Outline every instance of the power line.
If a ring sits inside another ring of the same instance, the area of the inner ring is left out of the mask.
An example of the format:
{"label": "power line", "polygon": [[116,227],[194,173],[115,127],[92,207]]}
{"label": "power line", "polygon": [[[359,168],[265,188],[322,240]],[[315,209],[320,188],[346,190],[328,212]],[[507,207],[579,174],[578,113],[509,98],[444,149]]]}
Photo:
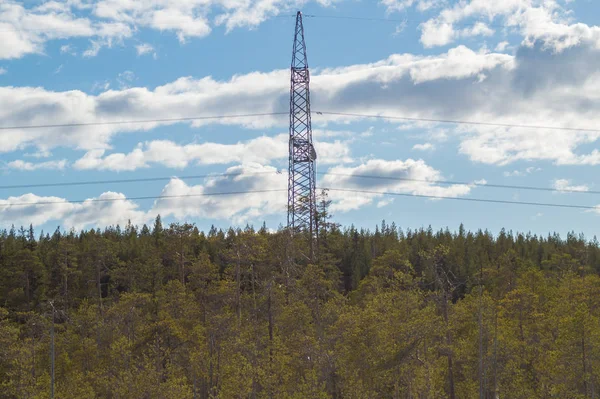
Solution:
{"label": "power line", "polygon": [[[0,34],[5,33],[36,33],[40,35],[47,35],[54,32],[67,34],[72,37],[83,37],[102,36],[100,27],[88,26],[79,26],[77,27],[32,28],[22,28],[6,29],[0,30]],[[420,24],[424,21],[394,18],[370,17],[366,17],[343,15],[325,15],[303,14],[303,17],[314,19],[331,19],[360,21],[381,22],[404,23],[416,23]],[[459,27],[474,27],[480,24],[484,24],[488,27],[497,29],[512,28],[516,29],[520,27],[519,25],[500,24],[491,24],[485,21],[479,21],[471,23],[464,23],[442,21],[438,23]],[[270,17],[272,18],[295,18],[296,14],[283,14]],[[532,29],[535,31],[551,31],[548,29]],[[169,29],[176,32],[178,29]],[[128,24],[127,28],[131,28]]]}
{"label": "power line", "polygon": [[481,187],[508,189],[513,189],[539,191],[563,193],[600,194],[600,191],[586,190],[562,189],[534,186],[508,185],[460,181],[438,180],[432,180],[387,176],[353,174],[348,174],[328,172],[319,172],[320,175],[327,175],[343,177],[360,178],[385,180],[389,180],[413,182],[419,182],[444,185],[467,185]]}
{"label": "power line", "polygon": [[31,129],[66,127],[81,127],[90,126],[113,125],[132,124],[155,123],[164,123],[179,122],[203,120],[225,119],[251,117],[285,115],[289,115],[289,112],[271,112],[267,113],[232,114],[228,115],[214,115],[171,118],[152,119],[136,120],[108,121],[83,122],[79,123],[52,124],[38,125],[3,126],[0,126],[0,130]]}
{"label": "power line", "polygon": [[174,178],[185,180],[199,179],[217,177],[232,177],[250,175],[271,174],[276,172],[268,172],[256,172],[234,173],[211,174],[180,176],[174,176],[168,177],[164,176],[160,177],[138,178],[124,179],[102,180],[75,181],[69,182],[48,183],[30,184],[4,185],[0,186],[0,190],[7,189],[35,188],[52,187],[59,187],[76,186],[89,185],[112,184],[143,182],[168,181]]}
{"label": "power line", "polygon": [[388,18],[368,17],[347,16],[343,15],[321,15],[307,14],[303,14],[306,18],[329,19],[334,19],[355,20],[366,21],[389,22],[395,22],[406,23],[410,20]]}
{"label": "power line", "polygon": [[[392,18],[370,17],[349,16],[343,15],[324,15],[304,14],[304,16],[308,18],[327,19],[334,19],[358,21],[385,22],[401,23],[405,24],[412,23],[416,23],[420,24],[424,22],[415,20]],[[518,25],[500,24],[491,24],[484,21],[478,21],[471,23],[466,23],[442,21],[435,21],[438,23],[434,26],[447,25],[455,27],[475,27],[483,23],[486,27],[498,29],[503,29],[508,28],[517,29],[522,27]],[[535,29],[527,28],[530,30],[541,32],[552,32],[548,29]],[[541,22],[545,22],[545,20],[540,20]]]}
{"label": "power line", "polygon": [[[5,33],[33,33],[40,32],[37,34],[42,35],[55,32],[69,34],[69,36],[77,38],[83,38],[95,36],[103,36],[102,33],[101,27],[97,26],[79,26],[75,27],[65,27],[43,28],[20,28],[16,27],[12,29],[4,29],[0,30],[0,34]],[[280,15],[272,16],[272,18],[286,18],[295,17],[296,15],[289,14],[291,15]],[[176,32],[179,30],[175,28],[169,28],[170,31]],[[131,25],[126,25],[127,27],[131,29]],[[177,21],[169,21],[174,23]]]}
{"label": "power line", "polygon": [[282,192],[287,191],[286,189],[272,189],[270,190],[258,190],[238,191],[207,193],[198,194],[178,195],[143,196],[138,197],[116,198],[95,198],[83,200],[72,200],[50,201],[26,202],[18,203],[0,204],[0,208],[7,208],[15,206],[36,206],[45,205],[68,204],[74,204],[92,202],[109,202],[157,199],[191,198],[201,197],[220,196],[237,195],[263,193]]}
{"label": "power line", "polygon": [[[213,174],[190,175],[174,176],[160,176],[144,178],[78,181],[47,183],[30,184],[0,185],[0,190],[33,188],[62,187],[91,185],[116,184],[146,182],[169,181],[172,179],[189,180],[212,178],[265,175],[282,173],[279,171],[266,171],[262,172],[225,173]],[[559,189],[547,187],[516,185],[508,185],[460,181],[440,180],[433,180],[388,176],[356,174],[350,174],[330,172],[317,172],[318,175],[368,179],[414,182],[418,182],[441,185],[467,185],[487,188],[510,189],[563,193],[572,193],[600,195],[600,191],[589,190]]]}
{"label": "power line", "polygon": [[[66,127],[77,127],[111,125],[139,124],[148,123],[166,123],[205,120],[225,119],[251,117],[272,116],[289,115],[289,112],[271,112],[267,113],[232,114],[228,115],[211,115],[171,118],[132,120],[110,121],[96,121],[77,123],[55,124],[33,125],[0,126],[0,130],[34,129]],[[369,118],[410,121],[417,122],[425,122],[459,124],[517,128],[542,129],[564,131],[599,132],[599,129],[585,128],[577,128],[553,126],[514,124],[443,119],[419,118],[409,117],[366,114],[337,112],[329,111],[312,111],[311,113],[319,115],[344,116],[348,117]]]}
{"label": "power line", "polygon": [[344,116],[349,117],[370,118],[419,122],[447,123],[452,124],[458,124],[475,125],[499,127],[518,128],[541,129],[567,131],[571,131],[592,132],[596,133],[600,131],[599,129],[562,127],[555,126],[535,125],[496,123],[491,122],[471,121],[457,120],[443,119],[421,118],[410,117],[394,116],[367,114],[351,113],[324,111],[312,111],[320,115]]}
{"label": "power line", "polygon": [[560,204],[552,203],[530,202],[518,201],[498,200],[474,198],[426,195],[418,194],[388,192],[383,192],[364,190],[360,190],[337,188],[322,187],[321,189],[332,191],[351,193],[382,195],[394,196],[411,197],[433,199],[443,199],[472,202],[491,203],[501,204],[524,205],[576,209],[595,210],[599,210],[600,207],[579,205]]}
{"label": "power line", "polygon": [[[94,31],[93,27],[65,27],[61,28],[24,28],[6,29],[0,30],[0,33],[18,33],[37,32],[41,32],[42,35],[48,32],[59,32],[72,33],[71,36],[74,37],[82,37],[97,36],[101,36],[98,31]],[[81,32],[76,32],[78,28],[83,30],[87,28],[91,30],[85,33]]]}
{"label": "power line", "polygon": [[[142,200],[157,199],[191,198],[236,195],[283,192],[288,191],[285,189],[268,189],[263,190],[257,190],[235,191],[211,193],[180,195],[138,196],[140,197],[106,198],[95,198],[84,200],[36,201],[38,202],[27,202],[4,204],[0,204],[0,209],[3,209],[18,206],[40,206],[62,204],[74,204],[91,202],[96,203]],[[499,200],[459,197],[439,196],[418,194],[362,190],[332,187],[321,187],[321,189],[337,192],[393,196],[411,197],[433,199],[443,199],[472,202],[503,204],[537,206],[574,209],[595,210],[599,207],[591,206],[549,203],[516,201]]]}
{"label": "power line", "polygon": [[[101,27],[95,26],[80,26],[76,27],[65,27],[43,28],[20,28],[16,27],[12,29],[4,29],[0,30],[0,34],[5,33],[37,33],[40,35],[47,35],[54,32],[67,34],[71,37],[78,38],[86,38],[96,36],[103,36]],[[272,16],[272,18],[286,18],[295,17],[296,15],[289,14],[291,15],[280,15]],[[169,28],[170,31],[176,32],[179,30],[175,28]],[[133,28],[129,25],[125,25],[130,29]],[[177,21],[170,21],[174,23]]]}

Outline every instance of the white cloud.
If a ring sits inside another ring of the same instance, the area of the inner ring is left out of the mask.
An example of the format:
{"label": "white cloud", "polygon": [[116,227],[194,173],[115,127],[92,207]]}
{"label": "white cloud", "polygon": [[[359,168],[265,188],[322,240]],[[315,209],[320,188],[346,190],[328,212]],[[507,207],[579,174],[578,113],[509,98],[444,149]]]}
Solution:
{"label": "white cloud", "polygon": [[26,194],[21,196],[4,199],[0,199],[0,214],[4,223],[8,224],[25,225],[30,223],[36,226],[53,221],[60,222],[64,226],[78,229],[90,226],[104,226],[116,224],[124,225],[130,218],[133,224],[143,223],[149,220],[146,213],[138,210],[138,205],[128,200],[121,193],[106,192],[95,198],[89,199],[82,203],[67,203],[64,198],[56,197],[43,197],[32,194]]}
{"label": "white cloud", "polygon": [[85,57],[93,57],[97,56],[102,47],[102,43],[100,41],[96,41],[92,40],[91,42],[91,46],[81,54]]}
{"label": "white cloud", "polygon": [[4,68],[0,67],[0,75],[6,74],[7,72],[8,71]]}
{"label": "white cloud", "polygon": [[482,22],[476,22],[473,26],[466,28],[462,30],[461,35],[465,37],[474,36],[492,36],[495,32],[488,26]]}
{"label": "white cloud", "polygon": [[131,84],[136,78],[135,74],[131,71],[128,70],[118,74],[116,80],[121,90],[127,89],[129,88]]}
{"label": "white cloud", "polygon": [[[312,0],[289,0],[285,1],[277,0],[258,0],[228,1],[216,0],[215,3],[222,4],[225,11],[217,16],[215,20],[217,25],[225,25],[227,32],[236,28],[243,27],[253,28],[271,17],[276,16],[284,12],[293,12],[302,8]],[[313,0],[313,2],[325,7],[332,5],[341,0]],[[205,2],[205,0],[194,0],[196,1]]]}
{"label": "white cloud", "polygon": [[[0,3],[0,28],[3,32],[3,39],[0,43],[0,59],[20,58],[28,54],[43,53],[45,45],[48,41],[73,38],[90,38],[90,45],[83,53],[84,58],[96,56],[102,48],[123,44],[125,39],[132,37],[140,27],[175,33],[182,43],[189,38],[203,38],[212,32],[211,20],[218,25],[225,25],[228,31],[240,27],[255,27],[266,20],[283,12],[290,12],[312,1],[322,6],[330,6],[336,0],[292,0],[288,1],[272,0],[155,0],[140,1],[102,0],[91,2],[77,0],[60,2],[54,1],[36,1],[37,6],[10,0],[6,0]],[[63,45],[60,52],[74,54],[69,45]]]}
{"label": "white cloud", "polygon": [[[559,53],[541,46],[523,47],[514,55],[490,53],[486,50],[474,51],[462,45],[437,56],[418,56],[410,54],[395,54],[379,62],[313,71],[311,84],[312,109],[371,114],[394,115],[415,118],[467,120],[506,124],[546,125],[562,127],[593,127],[600,124],[597,108],[600,71],[596,66],[600,60],[600,50],[583,43],[578,47]],[[221,81],[208,77],[197,79],[185,77],[155,88],[134,87],[118,90],[107,90],[96,95],[78,91],[56,92],[30,87],[0,87],[0,117],[6,125],[61,123],[179,118],[201,115],[212,115],[284,112],[284,115],[188,121],[194,128],[209,124],[236,125],[254,129],[286,127],[289,121],[285,114],[289,100],[289,70],[277,70],[270,72],[254,72]],[[579,148],[595,143],[600,137],[600,132],[587,132],[463,125],[459,127],[432,123],[425,124],[407,123],[412,128],[427,128],[429,132],[443,132],[443,136],[454,135],[459,141],[459,151],[475,162],[503,165],[520,160],[544,160],[560,164],[600,164],[600,150],[582,152]],[[87,150],[109,149],[114,136],[121,132],[144,131],[176,122],[158,122],[62,128],[47,130],[28,129],[0,132],[0,152],[6,152],[33,146],[45,151],[59,146]],[[315,129],[327,129],[329,123],[357,121],[359,117],[312,115]],[[442,139],[431,136],[428,141]]]}
{"label": "white cloud", "polygon": [[170,9],[162,10],[156,10],[152,13],[150,25],[156,29],[161,30],[173,30],[177,31],[177,35],[180,42],[184,43],[187,37],[203,37],[208,35],[212,31],[205,17],[195,18],[180,11],[181,10]]}
{"label": "white cloud", "polygon": [[[276,174],[276,169],[272,167],[248,164],[248,165],[231,167],[225,172],[236,176],[215,177],[203,185],[191,186],[178,179],[173,179],[166,185],[161,194],[162,197],[177,196],[176,198],[165,198],[157,200],[152,208],[151,213],[183,219],[190,217],[233,220],[234,224],[240,224],[266,215],[284,213],[287,206],[287,174]],[[209,195],[216,193],[239,192],[241,191],[249,192],[239,195]],[[250,192],[248,191],[283,190],[275,192]]]}
{"label": "white cloud", "polygon": [[[64,203],[65,199],[57,197],[41,197],[34,194],[26,194],[16,197],[10,197],[6,199],[0,199],[0,214],[4,223],[7,225],[13,224],[20,225],[29,225],[27,224],[40,225],[52,220],[60,220],[69,212],[73,209],[73,204]],[[22,205],[32,203],[39,203],[41,202],[47,203],[42,205]]]}
{"label": "white cloud", "polygon": [[324,138],[333,138],[338,137],[347,138],[351,138],[357,135],[357,133],[350,130],[333,130],[317,128],[313,128],[312,131],[313,135],[313,139],[317,140],[321,140]]}
{"label": "white cloud", "polygon": [[[71,6],[75,7],[74,3],[57,7],[52,7],[53,2],[47,2],[38,7],[28,8],[19,3],[10,0],[0,3],[0,28],[3,32],[3,39],[0,43],[0,59],[9,59],[20,58],[27,54],[42,53],[46,42],[53,40],[73,38],[97,38],[97,42],[103,45],[110,46],[132,35],[131,27],[121,24],[118,28],[113,22],[93,21],[89,18],[78,16],[73,12]],[[65,52],[69,48],[65,47]]]}
{"label": "white cloud", "polygon": [[426,47],[444,46],[452,42],[457,35],[457,33],[451,24],[446,22],[441,22],[434,20],[430,20],[421,24],[422,33],[421,36],[421,42]]}
{"label": "white cloud", "polygon": [[[469,194],[471,190],[470,185],[455,185],[445,186],[435,185],[436,181],[444,180],[441,173],[427,164],[422,160],[413,160],[413,159],[390,161],[374,159],[355,167],[348,167],[338,166],[330,169],[322,178],[321,185],[331,189],[330,198],[334,201],[331,207],[332,211],[339,211],[343,212],[353,210],[372,203],[376,199],[382,197],[378,192],[392,192],[417,195],[452,197],[457,197]],[[369,191],[373,193],[335,191],[335,189]],[[368,178],[363,176],[377,176],[377,178]]]}
{"label": "white cloud", "polygon": [[360,137],[365,138],[372,137],[374,133],[373,134],[374,128],[375,127],[369,127],[368,129],[360,134]]}
{"label": "white cloud", "polygon": [[[159,140],[141,143],[130,153],[115,153],[104,156],[106,150],[100,149],[88,151],[85,155],[74,163],[74,168],[85,170],[93,169],[119,171],[131,171],[157,164],[172,168],[184,168],[193,163],[200,165],[210,165],[238,163],[252,163],[267,164],[274,160],[288,159],[288,134],[281,134],[274,137],[263,136],[253,139],[233,144],[206,143],[181,145],[167,140]],[[329,164],[351,162],[350,150],[347,142],[337,140],[333,142],[326,142],[316,141],[315,146],[318,156],[318,162],[322,164]]]}
{"label": "white cloud", "polygon": [[430,151],[434,149],[436,147],[431,143],[424,143],[422,144],[415,144],[412,148],[413,150],[424,151]]}
{"label": "white cloud", "polygon": [[194,162],[205,165],[253,162],[262,163],[268,163],[272,160],[282,158],[288,153],[287,135],[280,135],[274,138],[264,136],[251,140],[234,144],[226,144],[210,143],[179,145],[171,141],[161,140],[139,144],[137,148],[128,154],[117,153],[104,156],[104,150],[91,150],[73,165],[78,169],[95,169],[121,171],[126,170],[135,170],[141,167],[147,167],[153,163],[173,168],[184,168]]}
{"label": "white cloud", "polygon": [[[547,47],[559,52],[585,42],[592,43],[596,47],[600,45],[600,27],[591,27],[581,23],[571,23],[572,13],[567,7],[570,1],[563,2],[556,0],[505,0],[501,1],[474,0],[450,3],[435,17],[421,24],[422,31],[421,42],[427,47],[447,45],[462,37],[488,35],[492,33],[489,27],[481,25],[489,22],[502,23],[505,27],[504,32],[518,32],[524,37],[523,45],[531,46],[541,40]],[[468,22],[473,27],[465,29],[456,29]],[[504,51],[502,42],[497,51]]]}
{"label": "white cloud", "polygon": [[394,198],[386,198],[388,199],[384,199],[377,202],[377,208],[382,208],[391,204],[394,202]]}
{"label": "white cloud", "polygon": [[227,220],[237,224],[258,220],[267,215],[284,213],[287,205],[287,174],[277,174],[276,168],[251,164],[227,168],[228,177],[217,176],[209,179],[203,184],[191,186],[175,177],[165,186],[152,206],[146,211],[140,209],[139,204],[129,199],[122,193],[106,192],[94,198],[89,198],[81,203],[69,203],[63,198],[50,196],[46,197],[29,194],[0,200],[0,218],[7,224],[26,225],[30,223],[36,226],[56,221],[66,228],[80,228],[124,224],[129,220],[134,224],[148,223],[158,214],[164,217],[174,217],[181,220],[188,219],[192,217]]}
{"label": "white cloud", "polygon": [[466,38],[476,36],[492,36],[495,32],[484,23],[478,22],[473,25],[460,30],[455,30],[452,24],[435,20],[429,20],[421,25],[422,31],[421,40],[425,47],[444,46],[459,38]]}
{"label": "white cloud", "polygon": [[60,52],[61,54],[65,54],[76,55],[75,50],[72,45],[68,44],[66,45],[62,45],[60,48]]}
{"label": "white cloud", "polygon": [[105,91],[109,89],[110,85],[110,83],[109,81],[106,81],[102,82],[95,82],[92,86],[91,91],[94,92],[100,91],[103,90]]}
{"label": "white cloud", "polygon": [[398,12],[403,11],[407,8],[414,6],[420,11],[426,11],[430,9],[435,8],[440,6],[446,2],[446,0],[380,0],[381,4],[387,7],[387,12]]}
{"label": "white cloud", "polygon": [[528,175],[542,170],[541,168],[537,167],[527,167],[526,169],[522,170],[505,171],[503,174],[506,177],[520,177]]}
{"label": "white cloud", "polygon": [[585,192],[589,191],[589,187],[586,185],[571,185],[571,181],[566,179],[556,179],[553,184],[553,186],[556,190],[563,191],[574,191]]}
{"label": "white cloud", "polygon": [[148,54],[154,52],[154,49],[152,45],[145,43],[141,44],[136,46],[137,54],[139,55],[143,55]]}
{"label": "white cloud", "polygon": [[314,145],[318,156],[317,162],[320,164],[325,164],[348,163],[353,161],[349,145],[349,141],[344,141],[336,140],[333,142],[315,141]]}
{"label": "white cloud", "polygon": [[25,171],[32,171],[42,169],[59,170],[63,170],[68,165],[68,161],[65,159],[58,161],[50,161],[39,163],[34,163],[28,162],[21,160],[16,160],[8,163],[7,168]]}
{"label": "white cloud", "polygon": [[[268,73],[257,72],[236,76],[228,81],[217,81],[209,77],[200,79],[182,78],[151,90],[139,87],[105,91],[96,96],[78,91],[54,92],[32,87],[0,87],[0,116],[6,125],[20,125],[43,124],[50,120],[57,124],[96,121],[113,121],[197,116],[200,109],[204,115],[261,113],[285,110],[289,91],[289,70],[279,70]],[[328,103],[335,106],[344,90],[356,84],[366,85],[399,82],[408,77],[414,84],[443,79],[466,79],[485,70],[499,66],[511,68],[512,57],[505,55],[477,54],[465,48],[459,48],[439,57],[418,57],[410,55],[396,55],[376,64],[359,65],[332,70],[325,70],[320,74],[313,74],[313,89],[316,107]],[[89,150],[107,147],[113,135],[119,132],[146,130],[171,123],[122,124],[75,128],[53,129],[49,132],[35,129],[0,132],[0,151],[8,151],[33,145],[43,150],[61,146],[73,147]],[[287,125],[289,119],[284,115],[196,121],[191,125],[199,126],[210,123],[231,124],[254,128],[261,128]],[[353,102],[359,98],[344,98],[343,102]],[[125,80],[121,79],[125,87],[132,79]],[[390,102],[390,109],[395,109]]]}
{"label": "white cloud", "polygon": [[126,196],[120,193],[106,192],[97,197],[98,201],[92,200],[88,200],[81,204],[77,204],[67,213],[62,218],[64,225],[80,229],[89,226],[106,226],[115,224],[125,225],[129,220],[134,224],[141,224],[150,220],[151,216],[146,212],[139,210],[139,205],[131,201],[126,199]]}
{"label": "white cloud", "polygon": [[[271,17],[300,8],[311,0],[292,0],[287,1],[273,0],[206,0],[166,1],[154,0],[134,2],[129,2],[118,0],[99,0],[93,4],[93,14],[100,18],[163,31],[170,31],[175,33],[181,42],[185,42],[190,37],[204,37],[211,33],[212,29],[210,21],[214,21],[215,25],[224,25],[228,32],[236,28],[245,27],[255,27]],[[311,1],[322,6],[329,6],[336,0],[313,0]]]}
{"label": "white cloud", "polygon": [[396,26],[394,33],[394,36],[397,36],[401,34],[406,28],[408,24],[408,22],[409,21],[405,20],[400,23],[400,24]]}
{"label": "white cloud", "polygon": [[23,155],[27,157],[40,158],[47,158],[53,155],[52,154],[50,151],[44,150],[46,151],[39,151],[32,153],[26,153]]}
{"label": "white cloud", "polygon": [[499,43],[498,43],[496,47],[495,46],[495,51],[500,52],[504,52],[508,47],[510,43],[507,41],[503,41]]}
{"label": "white cloud", "polygon": [[531,220],[536,220],[544,216],[544,214],[542,213],[536,213],[535,215],[531,217]]}

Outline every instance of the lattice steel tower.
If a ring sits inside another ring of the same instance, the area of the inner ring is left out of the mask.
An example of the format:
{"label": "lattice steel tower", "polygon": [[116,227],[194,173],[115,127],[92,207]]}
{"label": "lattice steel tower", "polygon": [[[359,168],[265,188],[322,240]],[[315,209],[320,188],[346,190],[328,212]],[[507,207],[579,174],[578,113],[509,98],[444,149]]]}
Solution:
{"label": "lattice steel tower", "polygon": [[312,138],[309,83],[310,79],[309,70],[307,59],[303,25],[301,12],[297,13],[291,68],[289,159],[288,204],[288,226],[294,232],[305,232],[309,234],[311,245],[311,258],[313,251],[313,242],[317,233],[316,218],[316,202],[315,187],[316,181],[315,164],[317,156],[313,144]]}

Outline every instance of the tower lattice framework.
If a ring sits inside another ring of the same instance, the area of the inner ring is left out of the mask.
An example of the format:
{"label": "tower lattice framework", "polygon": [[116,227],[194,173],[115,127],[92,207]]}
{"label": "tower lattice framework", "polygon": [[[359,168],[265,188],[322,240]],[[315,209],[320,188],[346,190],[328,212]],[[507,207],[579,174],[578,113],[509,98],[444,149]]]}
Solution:
{"label": "tower lattice framework", "polygon": [[317,233],[316,214],[316,152],[313,145],[311,123],[310,100],[310,91],[309,87],[310,77],[306,51],[302,14],[297,12],[291,68],[290,115],[289,160],[288,205],[288,226],[294,232],[305,232],[309,234],[311,242],[311,256],[313,251],[312,244]]}

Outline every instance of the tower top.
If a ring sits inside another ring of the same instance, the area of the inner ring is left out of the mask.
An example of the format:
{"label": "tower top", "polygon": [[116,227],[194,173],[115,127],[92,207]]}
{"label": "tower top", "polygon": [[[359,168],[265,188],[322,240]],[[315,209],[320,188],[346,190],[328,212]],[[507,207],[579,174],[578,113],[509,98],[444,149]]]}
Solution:
{"label": "tower top", "polygon": [[293,52],[292,61],[292,69],[308,69],[308,66],[305,41],[302,15],[301,11],[298,11],[297,14],[295,31],[294,38]]}

